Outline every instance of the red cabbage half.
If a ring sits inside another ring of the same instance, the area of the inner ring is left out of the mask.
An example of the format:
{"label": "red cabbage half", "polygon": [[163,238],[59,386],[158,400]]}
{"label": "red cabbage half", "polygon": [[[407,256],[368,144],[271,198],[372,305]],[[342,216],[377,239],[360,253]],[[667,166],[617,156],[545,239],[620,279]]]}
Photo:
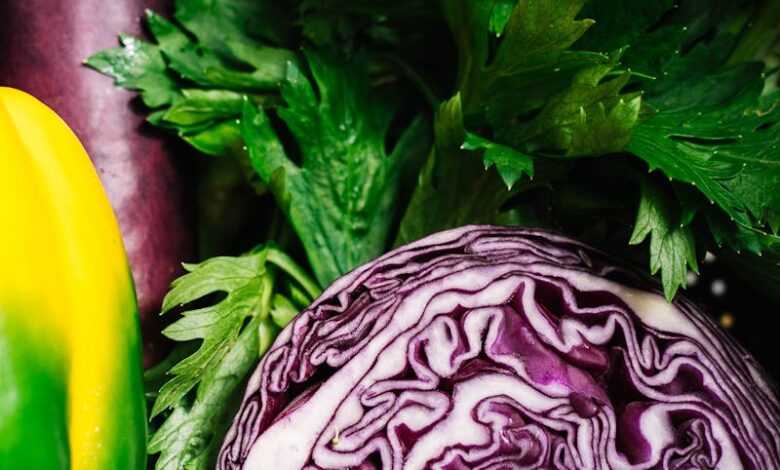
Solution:
{"label": "red cabbage half", "polygon": [[575,241],[543,231],[471,225],[434,235],[393,251],[337,280],[316,302],[284,330],[252,376],[241,407],[222,447],[217,469],[297,470],[302,469],[596,469],[780,469],[780,406],[777,395],[752,357],[684,298],[668,304],[651,281],[621,267],[601,253]]}

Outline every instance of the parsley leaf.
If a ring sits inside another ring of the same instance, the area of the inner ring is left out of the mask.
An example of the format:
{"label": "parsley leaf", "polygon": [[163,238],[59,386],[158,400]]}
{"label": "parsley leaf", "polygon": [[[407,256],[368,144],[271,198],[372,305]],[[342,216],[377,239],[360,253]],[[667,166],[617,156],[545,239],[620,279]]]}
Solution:
{"label": "parsley leaf", "polygon": [[491,11],[490,15],[489,30],[497,36],[501,36],[507,24],[511,17],[516,4],[515,0],[496,0]]}
{"label": "parsley leaf", "polygon": [[501,40],[495,48],[494,57],[490,60],[490,27],[495,1],[476,2],[457,0],[443,3],[444,13],[455,39],[459,54],[458,89],[462,96],[463,110],[467,125],[474,121],[499,125],[508,119],[541,107],[550,96],[564,89],[568,84],[572,73],[588,66],[607,62],[609,58],[603,54],[570,50],[570,46],[590,27],[593,21],[575,19],[585,0],[552,1],[548,0],[530,0],[517,2],[503,29]]}
{"label": "parsley leaf", "polygon": [[200,349],[171,368],[168,373],[175,376],[162,386],[151,413],[152,417],[176,404],[222,359],[236,339],[246,318],[267,316],[273,284],[272,278],[266,271],[266,250],[258,253],[238,258],[221,257],[213,258],[196,265],[184,265],[188,273],[174,281],[164,301],[162,313],[215,292],[223,292],[228,294],[222,301],[204,308],[184,312],[183,317],[162,331],[166,336],[177,341],[203,340]]}
{"label": "parsley leaf", "polygon": [[184,128],[199,125],[207,125],[239,115],[243,107],[244,95],[233,91],[214,89],[182,89],[180,94],[175,96],[171,105],[162,115],[162,119],[167,123]]}
{"label": "parsley leaf", "polygon": [[[456,95],[440,107],[436,119],[436,145],[430,156],[400,227],[397,243],[410,241],[435,231],[469,223],[518,223],[519,212],[502,210],[502,206],[518,192],[510,190],[523,173],[533,176],[534,162],[532,155],[542,147],[575,147],[574,153],[605,152],[624,146],[639,108],[638,99],[618,95],[626,79],[598,84],[615,64],[615,60],[606,54],[570,50],[571,45],[586,32],[593,21],[575,19],[584,2],[575,0],[562,3],[548,0],[531,0],[520,2],[491,1],[475,2],[462,0],[442,3],[443,11],[458,48],[458,78]],[[468,150],[485,149],[482,157],[485,169],[494,165],[505,184],[503,188],[494,173],[483,171]],[[486,127],[494,133],[494,141],[480,137],[481,132],[465,131],[464,126],[471,128]],[[516,116],[538,110],[538,116],[530,123],[516,123]],[[491,41],[491,33],[502,36],[495,46]],[[615,144],[609,138],[622,138]],[[523,189],[534,186],[526,182]]]}
{"label": "parsley leaf", "polygon": [[155,470],[178,470],[184,468],[194,470],[204,470],[213,468],[220,444],[220,438],[227,430],[234,411],[227,403],[240,404],[240,385],[255,366],[259,352],[259,330],[272,327],[256,319],[250,322],[221,360],[217,362],[203,379],[194,402],[189,406],[176,406],[164,422],[151,437],[148,446],[149,454],[160,454],[155,465]]}
{"label": "parsley leaf", "polygon": [[116,85],[132,90],[136,90],[140,92],[145,105],[155,108],[168,104],[173,100],[177,92],[177,84],[168,71],[158,47],[144,41],[127,35],[120,35],[120,42],[122,47],[107,49],[94,54],[86,60],[85,64],[102,73],[114,77]]}
{"label": "parsley leaf", "polygon": [[[638,97],[618,94],[627,81],[623,78],[600,84],[601,79],[614,67],[616,59],[606,54],[571,50],[571,46],[588,30],[593,21],[576,19],[584,1],[572,0],[563,3],[547,0],[473,2],[462,0],[442,3],[443,11],[458,48],[458,75],[456,96],[440,107],[436,120],[436,147],[430,156],[400,227],[398,242],[409,241],[437,230],[469,223],[518,221],[500,208],[515,194],[510,190],[523,173],[533,176],[534,164],[533,155],[544,147],[564,148],[574,154],[599,154],[621,149],[626,143],[639,109]],[[494,165],[507,187],[502,187],[493,174],[480,170],[470,153],[461,151],[482,149],[485,169]],[[493,131],[494,140],[483,139],[482,132],[466,132],[464,125],[470,129],[485,127]],[[516,117],[533,111],[539,114],[529,123],[516,122]],[[495,45],[490,34],[502,36]]]}
{"label": "parsley leaf", "polygon": [[501,163],[500,171],[504,171],[505,177],[511,182],[515,170],[527,172],[532,171],[531,161],[525,156],[505,147],[501,148],[490,142],[475,136],[468,137],[463,127],[463,118],[460,94],[440,105],[435,121],[436,143],[418,179],[418,184],[401,222],[395,245],[411,242],[436,231],[471,223],[511,223],[517,221],[512,218],[513,214],[500,210],[504,203],[519,190],[519,184],[510,192],[495,172],[486,171],[478,158],[470,151],[464,150],[463,143],[467,139],[466,148],[489,148],[485,156],[485,162]]}
{"label": "parsley leaf", "polygon": [[275,92],[286,74],[286,64],[297,59],[291,51],[267,46],[266,41],[279,42],[288,35],[286,21],[271,21],[261,29],[256,21],[236,21],[256,14],[278,12],[270,2],[251,2],[244,0],[177,0],[176,17],[186,30],[151,11],[147,11],[146,22],[156,44],[128,36],[120,36],[123,47],[102,51],[87,59],[86,64],[115,78],[117,85],[140,91],[145,105],[156,109],[147,118],[152,124],[176,131],[181,138],[203,153],[211,155],[244,155],[239,122],[243,107],[243,97],[248,96],[255,104],[275,104]]}
{"label": "parsley leaf", "polygon": [[530,145],[537,148],[563,151],[566,156],[597,156],[621,151],[629,141],[640,112],[641,97],[639,93],[621,94],[621,90],[625,87],[631,77],[630,73],[624,72],[614,79],[602,81],[617,63],[621,53],[616,53],[609,64],[592,66],[575,74],[569,87],[551,98],[540,112],[528,125],[508,132],[517,134],[507,138],[521,145]]}
{"label": "parsley leaf", "polygon": [[[160,389],[152,410],[152,417],[171,409],[163,423],[152,436],[149,443],[149,453],[161,453],[155,468],[159,470],[212,468],[222,435],[226,431],[232,408],[239,400],[228,400],[240,391],[239,387],[260,356],[267,350],[280,328],[286,325],[298,311],[319,294],[319,289],[291,259],[274,247],[265,246],[239,257],[216,257],[195,265],[184,265],[188,273],[176,280],[164,301],[163,313],[195,301],[208,302],[207,306],[183,311],[182,317],[163,331],[166,336],[182,343],[200,339],[200,346],[196,351],[169,369],[168,374],[173,376]],[[279,292],[284,286],[296,289],[295,302]],[[208,304],[212,295],[223,293],[225,298]]]}
{"label": "parsley leaf", "polygon": [[229,66],[216,51],[207,48],[192,40],[179,27],[152,11],[147,11],[147,24],[167,60],[170,68],[180,74],[183,78],[204,86],[210,86],[241,90],[267,90],[276,88],[284,77],[287,62],[296,59],[290,51],[257,45],[251,49],[251,54],[242,55],[241,59],[248,60],[245,64],[251,66],[254,70],[246,71]]}
{"label": "parsley leaf", "polygon": [[776,190],[780,182],[780,154],[777,150],[780,143],[780,110],[778,96],[762,100],[760,96],[764,81],[760,64],[751,63],[728,68],[697,81],[682,81],[679,86],[647,101],[653,110],[635,129],[627,149],[647,162],[651,168],[659,168],[671,178],[693,184],[706,197],[725,211],[731,219],[740,225],[760,229],[769,221],[777,221],[780,198]]}
{"label": "parsley leaf", "polygon": [[285,44],[290,34],[290,20],[286,18],[284,10],[278,2],[263,0],[176,0],[175,19],[189,31],[193,33],[202,45],[226,55],[253,63],[243,52],[253,49],[258,43],[269,42],[276,44]]}
{"label": "parsley leaf", "polygon": [[389,154],[385,148],[385,139],[393,114],[393,105],[379,96],[369,85],[365,60],[357,57],[345,63],[324,53],[305,51],[313,77],[312,83],[295,64],[290,63],[281,94],[287,105],[276,110],[292,134],[302,155],[300,166],[291,160],[265,112],[250,104],[245,107],[243,133],[253,166],[264,182],[269,185],[299,236],[318,280],[325,285],[356,266],[384,252],[397,203],[401,172],[421,144],[427,145],[427,137],[419,120],[412,123]]}
{"label": "parsley leaf", "polygon": [[687,286],[688,266],[698,273],[693,230],[689,224],[685,224],[680,216],[673,208],[673,201],[653,182],[646,178],[641,181],[641,198],[634,229],[629,242],[633,245],[641,243],[650,235],[650,270],[653,275],[661,271],[661,279],[664,293],[667,299],[673,299],[678,288]]}
{"label": "parsley leaf", "polygon": [[524,173],[533,179],[533,161],[532,157],[507,146],[496,143],[472,133],[467,132],[463,143],[461,147],[466,150],[477,150],[484,149],[483,161],[486,170],[495,165],[496,169],[509,190],[518,181]]}
{"label": "parsley leaf", "polygon": [[249,95],[229,90],[188,88],[180,90],[180,94],[176,95],[168,108],[160,110],[150,115],[148,120],[158,126],[175,130],[181,138],[206,155],[235,155],[244,158],[246,153],[243,149],[244,144],[240,128],[240,119],[245,99],[249,99],[258,104],[270,105],[276,102],[274,96],[262,95]]}

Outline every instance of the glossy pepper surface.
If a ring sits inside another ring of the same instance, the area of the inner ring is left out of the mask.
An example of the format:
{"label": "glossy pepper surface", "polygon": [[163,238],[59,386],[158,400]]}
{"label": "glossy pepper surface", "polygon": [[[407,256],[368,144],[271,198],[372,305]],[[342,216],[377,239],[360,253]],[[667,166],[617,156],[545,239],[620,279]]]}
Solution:
{"label": "glossy pepper surface", "polygon": [[68,126],[48,107],[30,95],[14,89],[0,87],[0,245],[0,468],[97,470],[102,469],[145,469],[145,419],[137,306],[133,286],[118,226],[104,191],[83,147]]}

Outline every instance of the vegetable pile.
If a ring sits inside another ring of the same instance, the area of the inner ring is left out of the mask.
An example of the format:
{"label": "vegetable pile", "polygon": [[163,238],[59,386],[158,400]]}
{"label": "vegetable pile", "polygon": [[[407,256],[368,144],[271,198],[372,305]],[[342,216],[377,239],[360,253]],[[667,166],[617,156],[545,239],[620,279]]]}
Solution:
{"label": "vegetable pile", "polygon": [[217,468],[221,470],[244,468],[313,469],[664,468],[780,469],[780,403],[755,361],[687,300],[667,303],[653,285],[581,243],[543,231],[482,226],[471,226],[436,234],[387,254],[339,279],[281,333],[249,382],[243,404],[226,439]]}
{"label": "vegetable pile", "polygon": [[[120,35],[121,46],[94,53],[85,64],[115,78],[117,85],[138,92],[149,123],[177,135],[198,152],[199,263],[186,266],[189,273],[175,282],[161,310],[175,321],[162,332],[179,343],[169,358],[147,373],[148,397],[154,403],[149,451],[156,469],[212,469],[252,368],[284,326],[334,280],[391,249],[443,230],[470,224],[540,227],[565,233],[657,275],[666,301],[673,301],[710,252],[767,297],[777,300],[780,275],[780,94],[777,85],[779,3],[767,0],[443,0],[436,2],[416,0],[176,0],[172,19],[148,10],[145,22],[150,38]],[[562,447],[560,422],[528,425],[550,444],[527,449],[528,456],[575,467],[591,458],[609,462],[693,458],[702,465],[729,457],[728,441],[746,466],[776,465],[775,402],[741,388],[761,379],[745,376],[751,361],[679,298],[674,310],[658,298],[641,308],[614,292],[570,306],[613,308],[583,323],[583,330],[603,323],[602,344],[585,352],[538,350],[540,364],[568,364],[572,372],[541,403],[557,402],[566,387],[584,396],[576,404],[629,423],[601,421]],[[221,465],[242,460],[250,441],[267,442],[273,418],[296,409],[293,404],[241,425],[242,443],[223,451]],[[303,407],[333,370],[309,377],[299,369],[300,386],[282,393],[287,379],[276,375],[268,388]],[[651,386],[642,381],[674,353],[688,357],[678,379],[661,374]],[[538,293],[579,287],[572,273],[557,280],[534,280]],[[638,373],[619,391],[580,377]],[[689,402],[716,415],[682,411],[670,397],[686,396],[688,389],[697,391]],[[663,416],[661,435],[644,439],[646,423]],[[385,300],[397,297],[382,283],[362,286]],[[374,344],[375,332],[348,332],[355,344]],[[708,376],[736,395],[715,398]],[[606,437],[618,429],[638,429],[635,434],[618,433],[611,452]],[[492,358],[478,373],[505,373]],[[391,268],[424,278],[435,275],[399,265]],[[510,302],[494,322],[521,311]],[[729,345],[720,357],[701,342]],[[668,349],[671,337],[693,353]],[[356,306],[345,318],[371,317]],[[562,307],[553,313],[567,319],[577,313]],[[590,337],[561,337],[567,342],[591,341]],[[464,378],[473,372],[450,363]],[[296,337],[287,329],[279,344]],[[255,381],[249,387],[261,393],[265,386]],[[327,422],[313,429],[336,431]],[[630,358],[644,361],[619,369]],[[732,435],[712,438],[723,428]]]}

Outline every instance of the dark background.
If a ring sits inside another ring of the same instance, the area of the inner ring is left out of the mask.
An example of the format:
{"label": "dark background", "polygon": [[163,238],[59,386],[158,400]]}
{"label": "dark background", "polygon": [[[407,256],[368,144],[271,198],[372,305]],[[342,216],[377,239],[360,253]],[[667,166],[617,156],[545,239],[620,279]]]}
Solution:
{"label": "dark background", "polygon": [[[683,294],[700,304],[712,317],[737,338],[739,342],[749,350],[771,375],[777,385],[780,381],[780,363],[777,359],[778,340],[773,320],[779,305],[760,293],[745,281],[735,276],[733,267],[726,266],[723,261],[709,257],[701,264],[700,274],[694,284],[690,284],[687,290]],[[725,293],[718,292],[718,284],[725,285]]]}

